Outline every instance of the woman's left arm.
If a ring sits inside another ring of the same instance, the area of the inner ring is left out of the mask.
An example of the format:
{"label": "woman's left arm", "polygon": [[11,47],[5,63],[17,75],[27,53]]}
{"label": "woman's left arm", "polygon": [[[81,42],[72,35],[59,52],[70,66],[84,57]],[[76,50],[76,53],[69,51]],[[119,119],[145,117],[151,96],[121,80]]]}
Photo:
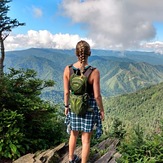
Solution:
{"label": "woman's left arm", "polygon": [[63,77],[64,91],[64,99],[65,111],[65,115],[67,115],[69,110],[69,75],[70,71],[69,70],[69,66],[66,66],[65,71],[64,69]]}

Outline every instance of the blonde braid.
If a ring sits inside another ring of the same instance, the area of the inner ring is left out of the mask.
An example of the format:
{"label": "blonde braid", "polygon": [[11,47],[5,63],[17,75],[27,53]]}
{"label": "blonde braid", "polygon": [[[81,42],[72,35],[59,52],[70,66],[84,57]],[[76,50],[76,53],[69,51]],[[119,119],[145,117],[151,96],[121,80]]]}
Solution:
{"label": "blonde braid", "polygon": [[81,71],[81,76],[85,75],[82,73],[84,73],[86,57],[90,56],[90,48],[89,44],[85,41],[82,40],[78,42],[76,46],[76,54],[78,57],[79,61],[81,64],[80,73]]}
{"label": "blonde braid", "polygon": [[83,74],[84,72],[85,64],[85,59],[84,50],[83,41],[80,46],[81,46],[81,54],[80,58],[81,68],[80,67],[81,76],[85,75]]}

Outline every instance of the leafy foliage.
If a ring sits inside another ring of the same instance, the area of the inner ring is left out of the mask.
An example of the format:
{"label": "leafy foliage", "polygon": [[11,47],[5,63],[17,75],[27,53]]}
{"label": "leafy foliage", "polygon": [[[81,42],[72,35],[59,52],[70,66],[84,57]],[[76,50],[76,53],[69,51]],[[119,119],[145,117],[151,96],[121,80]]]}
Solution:
{"label": "leafy foliage", "polygon": [[21,154],[25,152],[25,149],[22,144],[25,137],[24,133],[20,129],[24,127],[23,120],[24,122],[23,115],[21,114],[19,114],[15,111],[8,110],[4,109],[4,110],[0,112],[1,121],[0,122],[0,139],[1,137],[0,144],[0,154],[1,158],[2,156],[6,158],[14,158],[20,157]]}
{"label": "leafy foliage", "polygon": [[62,142],[65,137],[65,129],[63,126],[63,114],[59,105],[45,101],[43,101],[40,97],[41,92],[43,88],[49,87],[54,85],[54,81],[50,80],[46,81],[39,79],[35,76],[37,75],[35,71],[30,69],[25,70],[21,69],[20,70],[10,69],[10,73],[3,76],[0,81],[0,113],[1,117],[0,124],[0,139],[0,157],[9,158],[14,159],[25,153],[29,152],[33,152],[40,149],[45,149],[52,146]]}
{"label": "leafy foliage", "polygon": [[112,137],[122,139],[124,138],[126,132],[123,125],[122,120],[121,122],[118,118],[114,118],[112,121],[112,124],[109,131],[109,137]]}
{"label": "leafy foliage", "polygon": [[26,23],[21,23],[16,19],[12,19],[9,17],[7,15],[8,12],[10,7],[7,4],[11,2],[13,0],[1,0],[0,3],[0,47],[1,51],[0,49],[1,54],[0,61],[0,77],[2,77],[4,72],[3,71],[5,55],[4,40],[9,36],[9,32],[11,32],[13,28],[20,26],[26,25],[24,24]]}
{"label": "leafy foliage", "polygon": [[14,28],[16,27],[25,25],[25,23],[18,23],[20,22],[16,19],[12,19],[9,17],[7,15],[8,12],[10,7],[8,5],[6,5],[12,1],[13,0],[1,0],[0,7],[1,11],[0,9],[1,12],[0,13],[1,22],[0,20],[0,34],[2,34],[4,32],[9,32]]}
{"label": "leafy foliage", "polygon": [[152,137],[144,138],[143,131],[138,124],[134,130],[133,134],[131,135],[129,141],[128,139],[121,142],[121,144],[118,148],[119,151],[122,155],[122,157],[116,161],[119,163],[123,162],[134,163],[149,163],[162,162],[163,158],[163,137],[163,129],[161,133],[157,133],[157,135],[153,135]]}

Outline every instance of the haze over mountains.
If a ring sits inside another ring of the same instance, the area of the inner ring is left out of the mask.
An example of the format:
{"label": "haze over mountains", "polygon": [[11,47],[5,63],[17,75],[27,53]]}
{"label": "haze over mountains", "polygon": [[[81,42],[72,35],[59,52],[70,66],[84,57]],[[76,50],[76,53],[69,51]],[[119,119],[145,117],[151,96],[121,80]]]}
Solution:
{"label": "haze over mountains", "polygon": [[[123,51],[97,50],[93,49],[92,54],[89,60],[90,65],[96,67],[100,70],[101,80],[101,85],[102,95],[107,97],[114,96],[127,93],[136,91],[142,88],[159,83],[163,81],[163,56],[152,52],[125,51]],[[11,51],[6,53],[5,64],[5,72],[8,72],[8,68],[12,67],[16,69],[22,68],[26,68],[33,69],[38,73],[38,77],[42,79],[53,79],[56,83],[54,87],[48,89],[43,92],[43,98],[48,99],[55,101],[59,101],[63,100],[63,84],[62,77],[65,66],[70,64],[76,61],[74,50],[67,50],[45,49],[37,49],[33,48],[31,49],[16,51]]]}

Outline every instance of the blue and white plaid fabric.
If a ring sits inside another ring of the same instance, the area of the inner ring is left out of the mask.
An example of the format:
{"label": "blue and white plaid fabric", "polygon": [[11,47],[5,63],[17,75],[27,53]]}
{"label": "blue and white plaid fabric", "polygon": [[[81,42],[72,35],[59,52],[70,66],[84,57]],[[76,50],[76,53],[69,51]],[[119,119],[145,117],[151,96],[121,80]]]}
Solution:
{"label": "blue and white plaid fabric", "polygon": [[94,137],[98,138],[102,135],[103,131],[102,130],[102,124],[99,110],[97,106],[96,102],[94,98],[90,98],[89,103],[90,108],[84,116],[78,116],[74,113],[70,111],[69,112],[67,116],[66,115],[65,123],[67,126],[67,133],[70,134],[70,130],[78,131],[89,132],[94,131],[92,130],[96,129],[96,136]]}

